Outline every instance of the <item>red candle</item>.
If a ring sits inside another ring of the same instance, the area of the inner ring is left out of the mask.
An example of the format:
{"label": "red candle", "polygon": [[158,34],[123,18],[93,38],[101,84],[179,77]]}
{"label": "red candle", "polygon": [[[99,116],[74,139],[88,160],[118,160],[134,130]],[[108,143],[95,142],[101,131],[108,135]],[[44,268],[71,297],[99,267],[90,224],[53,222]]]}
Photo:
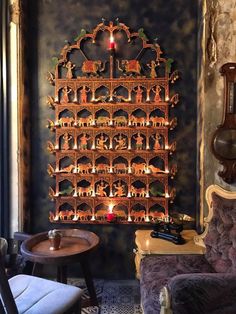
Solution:
{"label": "red candle", "polygon": [[114,213],[110,212],[108,213],[107,214],[107,222],[114,222],[116,218],[116,215]]}
{"label": "red candle", "polygon": [[109,49],[113,50],[111,49],[115,49],[115,45],[114,38],[111,34],[110,38],[109,47]]}

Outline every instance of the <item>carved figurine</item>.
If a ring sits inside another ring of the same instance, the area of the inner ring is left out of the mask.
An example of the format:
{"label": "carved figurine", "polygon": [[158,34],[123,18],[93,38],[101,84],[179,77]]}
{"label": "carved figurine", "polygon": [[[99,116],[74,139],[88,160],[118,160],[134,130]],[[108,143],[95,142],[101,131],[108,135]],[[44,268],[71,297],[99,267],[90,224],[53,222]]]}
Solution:
{"label": "carved figurine", "polygon": [[151,172],[155,174],[158,173],[164,173],[166,172],[158,167],[153,166],[155,165],[149,165],[149,167],[148,167],[151,171]]}
{"label": "carved figurine", "polygon": [[109,147],[105,144],[108,138],[108,136],[104,136],[103,132],[99,138],[97,138],[97,143],[96,148],[100,150],[107,150],[108,148]]}
{"label": "carved figurine", "polygon": [[142,100],[143,90],[138,84],[138,87],[136,88],[134,88],[134,90],[136,93],[135,99],[136,103],[142,103]]}
{"label": "carved figurine", "polygon": [[96,169],[98,173],[101,172],[99,173],[104,173],[108,172],[110,167],[109,166],[108,164],[103,163],[99,163],[98,165],[97,163]]}
{"label": "carved figurine", "polygon": [[91,185],[87,187],[78,187],[77,190],[78,196],[91,196],[93,191],[93,189]]}
{"label": "carved figurine", "polygon": [[90,163],[85,164],[81,163],[80,162],[77,166],[77,171],[82,174],[88,174],[92,169],[92,164]]}
{"label": "carved figurine", "polygon": [[142,188],[136,188],[132,185],[131,184],[130,192],[132,196],[137,197],[145,197],[146,193],[146,189],[144,187]]}
{"label": "carved figurine", "polygon": [[133,137],[136,142],[136,149],[138,150],[142,150],[143,148],[143,143],[144,139],[143,136],[141,136],[140,132],[138,132],[136,137]]}
{"label": "carved figurine", "polygon": [[51,119],[47,119],[48,122],[47,127],[48,128],[53,131],[55,130],[55,126],[53,121]]}
{"label": "carved figurine", "polygon": [[120,62],[121,61],[117,60],[118,65],[118,69],[126,76],[127,75],[133,76],[132,75],[136,74],[140,75],[141,70],[141,66],[138,60],[134,59],[132,60],[122,60],[120,66]]}
{"label": "carved figurine", "polygon": [[80,210],[76,211],[76,213],[77,217],[78,215],[79,220],[84,221],[88,221],[89,217],[93,216],[92,215],[92,214],[91,210],[81,211],[83,210]]}
{"label": "carved figurine", "polygon": [[114,188],[117,190],[114,192],[114,196],[121,197],[126,195],[125,190],[125,185],[122,185],[121,181],[119,180],[117,184],[114,184]]}
{"label": "carved figurine", "polygon": [[64,86],[62,90],[62,94],[63,92],[62,96],[61,103],[68,103],[69,101],[69,95],[72,90],[72,89],[67,86]]}
{"label": "carved figurine", "polygon": [[145,219],[145,212],[144,210],[136,211],[132,210],[130,214],[130,216],[134,218],[134,222],[138,222],[146,220]]}
{"label": "carved figurine", "polygon": [[124,116],[116,116],[118,117],[114,117],[114,125],[117,126],[126,126],[127,124],[127,118]]}
{"label": "carved figurine", "polygon": [[91,126],[93,121],[92,115],[90,115],[86,117],[82,117],[78,118],[78,125],[79,127],[84,126],[82,127],[87,126]]}
{"label": "carved figurine", "polygon": [[54,110],[55,108],[55,104],[54,106],[55,101],[54,97],[48,95],[47,98],[46,103],[50,108]]}
{"label": "carved figurine", "polygon": [[64,142],[62,146],[62,149],[65,150],[69,150],[70,148],[69,142],[70,142],[73,137],[70,135],[69,134],[67,131],[65,134],[64,132],[63,138]]}
{"label": "carved figurine", "polygon": [[67,79],[71,79],[73,78],[73,74],[72,71],[75,67],[75,63],[74,65],[71,61],[68,61],[65,66],[67,68],[67,72],[66,77]]}
{"label": "carved figurine", "polygon": [[160,97],[161,87],[158,85],[156,85],[154,89],[154,87],[151,89],[154,93],[155,94],[154,98],[154,102],[161,102],[161,95]]}
{"label": "carved figurine", "polygon": [[80,146],[81,150],[87,150],[88,146],[88,141],[89,141],[91,137],[88,135],[85,134],[87,133],[83,133],[81,137],[80,138]]}
{"label": "carved figurine", "polygon": [[50,153],[54,153],[55,151],[55,146],[54,145],[51,141],[47,141],[47,149],[49,152]]}
{"label": "carved figurine", "polygon": [[48,163],[47,171],[50,177],[54,176],[55,172],[54,168],[49,164]]}
{"label": "carved figurine", "polygon": [[109,117],[103,116],[99,116],[96,120],[97,127],[98,126],[107,126],[109,125],[109,121],[110,121]]}
{"label": "carved figurine", "polygon": [[73,123],[75,122],[73,117],[61,117],[58,121],[59,125],[62,127],[72,127]]}
{"label": "carved figurine", "polygon": [[86,86],[83,85],[82,89],[80,91],[80,103],[82,104],[87,103],[87,95],[90,89],[88,88],[87,90]]}
{"label": "carved figurine", "polygon": [[132,167],[134,170],[134,174],[141,174],[145,173],[146,168],[146,164],[144,163],[132,163]]}
{"label": "carved figurine", "polygon": [[126,173],[127,171],[127,165],[124,163],[118,163],[114,165],[114,172],[117,173]]}
{"label": "carved figurine", "polygon": [[107,192],[104,190],[110,185],[106,184],[104,184],[106,183],[102,180],[100,184],[97,184],[96,191],[96,195],[100,196],[101,197],[107,197]]}
{"label": "carved figurine", "polygon": [[160,134],[159,133],[155,133],[157,134],[150,136],[152,137],[154,141],[154,145],[153,148],[154,150],[158,150],[163,148],[162,145],[161,140],[162,138]]}
{"label": "carved figurine", "polygon": [[137,125],[142,126],[146,125],[145,124],[145,119],[146,121],[145,117],[137,117],[133,115],[130,116],[130,121],[133,126],[139,126]]}
{"label": "carved figurine", "polygon": [[155,116],[151,116],[153,117],[150,117],[150,121],[152,122],[153,126],[157,127],[158,126],[165,126],[165,122],[166,122],[164,117]]}
{"label": "carved figurine", "polygon": [[152,79],[157,77],[156,72],[156,70],[155,69],[158,64],[159,63],[156,63],[153,59],[150,64],[147,64],[147,66],[151,69],[150,74],[150,78],[152,78]]}
{"label": "carved figurine", "polygon": [[90,76],[99,76],[100,72],[102,72],[106,69],[105,68],[106,63],[104,62],[102,66],[102,61],[100,60],[92,61],[94,60],[85,60],[82,65],[82,70],[83,74],[86,74]]}
{"label": "carved figurine", "polygon": [[115,147],[115,150],[122,150],[127,149],[127,141],[125,135],[123,138],[122,134],[118,134],[120,135],[116,137],[115,135],[114,140],[118,143]]}

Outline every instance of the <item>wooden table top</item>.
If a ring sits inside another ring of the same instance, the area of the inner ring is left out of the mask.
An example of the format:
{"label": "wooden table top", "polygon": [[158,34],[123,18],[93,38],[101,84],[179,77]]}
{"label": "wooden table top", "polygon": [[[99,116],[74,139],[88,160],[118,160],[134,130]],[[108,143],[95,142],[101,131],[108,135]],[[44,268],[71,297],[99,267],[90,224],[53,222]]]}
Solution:
{"label": "wooden table top", "polygon": [[204,254],[206,249],[194,243],[194,238],[197,234],[195,230],[183,230],[181,233],[186,242],[181,245],[177,245],[169,241],[158,238],[151,238],[150,234],[152,230],[137,230],[135,233],[136,237],[135,238],[135,242],[138,248],[139,253],[144,254]]}
{"label": "wooden table top", "polygon": [[76,262],[80,256],[89,252],[97,247],[99,243],[99,237],[94,233],[86,230],[76,229],[56,229],[61,232],[62,236],[61,240],[60,249],[54,251],[50,250],[50,242],[48,238],[48,232],[45,232],[34,235],[28,239],[23,242],[21,248],[22,255],[28,260],[33,262],[47,264],[64,264],[74,262]]}

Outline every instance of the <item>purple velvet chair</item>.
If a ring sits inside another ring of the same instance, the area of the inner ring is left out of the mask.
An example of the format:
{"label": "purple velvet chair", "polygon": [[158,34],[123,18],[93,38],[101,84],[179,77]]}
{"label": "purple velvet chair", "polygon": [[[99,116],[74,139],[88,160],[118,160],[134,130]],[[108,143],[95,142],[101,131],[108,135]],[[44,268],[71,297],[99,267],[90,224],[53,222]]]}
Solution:
{"label": "purple velvet chair", "polygon": [[228,192],[215,185],[211,185],[206,192],[206,196],[209,208],[209,212],[208,216],[205,220],[205,232],[195,238],[195,243],[205,247],[205,255],[152,255],[142,259],[140,271],[141,302],[143,308],[144,314],[211,314],[236,314],[236,192]]}

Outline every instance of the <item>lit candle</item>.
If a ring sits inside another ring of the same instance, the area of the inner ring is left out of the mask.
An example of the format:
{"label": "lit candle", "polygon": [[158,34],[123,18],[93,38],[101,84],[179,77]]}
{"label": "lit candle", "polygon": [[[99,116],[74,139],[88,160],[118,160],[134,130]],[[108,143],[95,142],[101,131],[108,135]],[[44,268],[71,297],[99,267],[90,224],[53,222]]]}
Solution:
{"label": "lit candle", "polygon": [[113,126],[113,121],[114,120],[110,119],[109,124],[111,126]]}
{"label": "lit candle", "polygon": [[113,212],[113,204],[109,204],[109,209],[107,215],[107,222],[114,222],[116,218],[116,216]]}
{"label": "lit candle", "polygon": [[54,221],[58,221],[59,220],[59,216],[57,214],[53,219]]}
{"label": "lit candle", "polygon": [[77,221],[79,217],[76,215],[75,214],[72,220],[74,221]]}
{"label": "lit candle", "polygon": [[166,96],[165,101],[168,102],[169,100],[169,96]]}
{"label": "lit candle", "polygon": [[129,214],[128,218],[128,222],[132,222],[131,216]]}
{"label": "lit candle", "polygon": [[165,193],[165,197],[168,198],[169,198],[169,193],[167,193],[169,192]]}
{"label": "lit candle", "polygon": [[74,144],[74,149],[77,149],[77,143]]}
{"label": "lit candle", "polygon": [[95,173],[96,171],[95,167],[93,167],[91,173]]}
{"label": "lit candle", "polygon": [[147,198],[151,197],[149,195],[149,191],[147,191],[146,194],[146,198]]}
{"label": "lit candle", "polygon": [[131,193],[129,192],[128,191],[127,197],[130,198],[131,197]]}
{"label": "lit candle", "polygon": [[132,168],[130,167],[128,167],[128,173],[131,174],[132,172]]}
{"label": "lit candle", "polygon": [[148,215],[146,215],[145,220],[145,222],[149,222],[150,220]]}
{"label": "lit candle", "polygon": [[95,217],[96,216],[92,215],[91,221],[95,221]]}
{"label": "lit candle", "polygon": [[169,146],[167,145],[165,145],[165,149],[169,149]]}
{"label": "lit candle", "polygon": [[115,49],[115,44],[113,35],[111,33],[110,37],[109,46],[110,51],[111,50]]}

